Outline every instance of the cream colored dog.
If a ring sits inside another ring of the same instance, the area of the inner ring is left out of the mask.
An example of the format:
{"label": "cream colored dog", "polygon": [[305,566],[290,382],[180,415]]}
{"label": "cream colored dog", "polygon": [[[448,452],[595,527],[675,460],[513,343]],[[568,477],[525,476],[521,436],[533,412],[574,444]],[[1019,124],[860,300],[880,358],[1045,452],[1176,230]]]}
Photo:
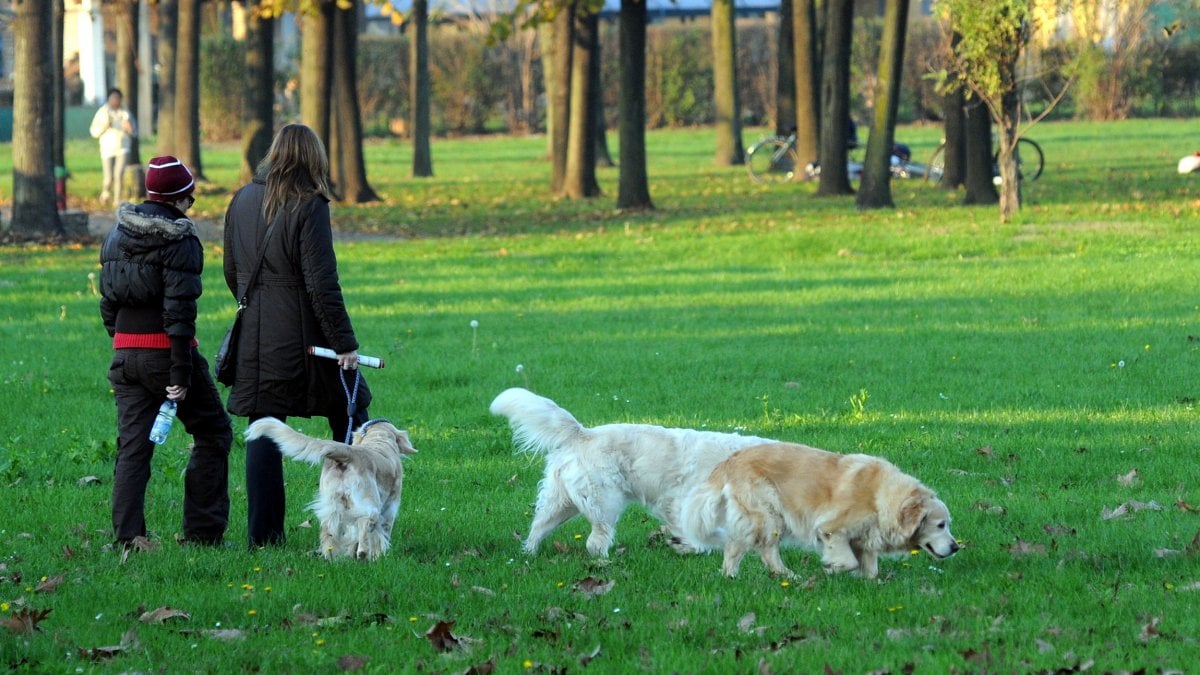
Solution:
{"label": "cream colored dog", "polygon": [[724,547],[723,573],[736,577],[742,557],[751,549],[756,550],[772,573],[790,577],[794,575],[782,562],[779,551],[781,541],[820,551],[828,573],[856,570],[867,579],[878,575],[878,555],[921,549],[941,560],[960,550],[950,530],[950,513],[932,491],[885,460],[861,454],[842,455],[795,444],[771,443],[743,449],[716,466],[707,480],[692,491],[682,505],[681,522],[685,541],[701,551]]}
{"label": "cream colored dog", "polygon": [[309,506],[321,523],[321,551],[326,558],[345,556],[374,560],[385,554],[390,546],[392,528],[399,509],[403,482],[402,456],[417,452],[410,443],[407,433],[384,420],[373,420],[366,423],[354,434],[350,445],[333,441],[313,438],[296,431],[277,419],[267,417],[252,423],[245,434],[248,441],[264,436],[273,440],[284,456],[313,464],[323,464],[317,496]]}
{"label": "cream colored dog", "polygon": [[[642,424],[611,424],[586,429],[571,414],[550,400],[520,388],[511,388],[496,397],[489,408],[491,412],[508,418],[518,450],[546,455],[544,479],[540,482],[533,521],[523,548],[531,554],[553,529],[580,513],[592,524],[586,547],[593,555],[606,556],[615,536],[615,524],[630,501],[647,505],[675,537],[679,537],[678,504],[693,485],[703,481],[717,464],[740,448],[771,441],[737,434],[669,428]],[[675,541],[672,545],[682,553],[694,550]]]}

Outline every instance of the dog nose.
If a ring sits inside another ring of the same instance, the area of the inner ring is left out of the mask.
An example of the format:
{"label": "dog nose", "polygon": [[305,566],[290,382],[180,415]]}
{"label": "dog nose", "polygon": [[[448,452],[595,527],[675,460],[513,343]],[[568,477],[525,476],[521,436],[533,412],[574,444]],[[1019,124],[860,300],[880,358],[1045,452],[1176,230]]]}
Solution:
{"label": "dog nose", "polygon": [[953,555],[959,551],[961,547],[956,542],[952,542],[950,546],[950,555]]}

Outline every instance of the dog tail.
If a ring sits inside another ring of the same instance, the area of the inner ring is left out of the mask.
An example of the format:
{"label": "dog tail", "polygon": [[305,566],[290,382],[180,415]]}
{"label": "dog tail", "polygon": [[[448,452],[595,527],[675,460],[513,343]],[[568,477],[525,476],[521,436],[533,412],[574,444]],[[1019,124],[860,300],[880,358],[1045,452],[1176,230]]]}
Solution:
{"label": "dog tail", "polygon": [[685,542],[701,552],[723,547],[726,536],[726,515],[729,496],[727,492],[730,486],[720,483],[715,483],[710,479],[696,486],[685,497],[680,506],[680,526]]}
{"label": "dog tail", "polygon": [[297,460],[313,464],[322,464],[326,458],[338,461],[349,461],[353,450],[351,446],[333,441],[313,438],[296,431],[277,419],[269,417],[257,420],[248,427],[245,437],[247,441],[263,438],[268,438],[274,442],[282,454]]}
{"label": "dog tail", "polygon": [[523,388],[509,388],[494,399],[489,408],[491,413],[507,417],[512,428],[514,442],[519,452],[549,453],[586,433],[586,429],[568,412],[547,398],[539,396]]}

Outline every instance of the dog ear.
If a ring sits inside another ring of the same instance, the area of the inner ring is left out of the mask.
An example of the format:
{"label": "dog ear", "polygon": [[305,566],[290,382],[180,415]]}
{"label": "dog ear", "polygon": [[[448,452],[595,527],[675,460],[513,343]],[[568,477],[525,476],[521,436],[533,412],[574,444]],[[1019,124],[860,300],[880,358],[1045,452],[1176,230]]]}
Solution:
{"label": "dog ear", "polygon": [[417,452],[410,442],[409,437],[406,431],[392,427],[399,449],[402,454],[413,454]]}
{"label": "dog ear", "polygon": [[898,516],[900,531],[907,537],[912,536],[920,526],[927,512],[926,500],[925,495],[914,491],[902,504]]}

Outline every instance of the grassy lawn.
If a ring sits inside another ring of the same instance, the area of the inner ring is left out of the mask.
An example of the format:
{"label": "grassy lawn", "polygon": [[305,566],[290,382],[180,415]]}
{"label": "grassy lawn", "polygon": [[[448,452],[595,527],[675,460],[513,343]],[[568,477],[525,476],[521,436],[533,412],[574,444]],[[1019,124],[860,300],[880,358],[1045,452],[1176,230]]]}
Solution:
{"label": "grassy lawn", "polygon": [[[96,267],[96,248],[0,248],[0,620],[51,609],[32,634],[0,628],[0,667],[33,670],[459,671],[489,663],[499,671],[708,672],[1151,670],[1190,669],[1200,648],[1200,472],[1196,468],[1200,358],[1197,224],[1200,187],[1173,171],[1193,124],[1144,120],[1115,124],[1054,123],[1033,130],[1047,154],[1046,174],[1025,188],[1026,206],[1016,222],[1000,226],[995,208],[958,208],[953,196],[916,181],[894,183],[897,210],[860,214],[849,199],[816,199],[810,186],[755,186],[740,168],[713,167],[711,130],[659,132],[649,137],[654,213],[615,211],[616,170],[600,172],[606,196],[588,203],[548,200],[544,139],[464,139],[434,143],[436,179],[411,181],[407,146],[379,142],[368,147],[368,173],[383,203],[334,209],[343,284],[364,352],[388,358],[388,369],[368,373],[378,401],[371,411],[407,429],[420,453],[407,462],[405,492],[392,553],[376,564],[315,559],[316,527],[305,507],[316,488],[318,469],[290,462],[288,542],[282,549],[247,551],[241,440],[231,458],[232,520],[225,551],[177,547],[187,437],[178,429],[156,456],[146,515],[162,549],[121,559],[107,544],[115,417],[105,371],[111,354],[87,280]],[[885,457],[934,488],[949,506],[966,550],[942,563],[920,555],[882,562],[880,581],[825,576],[812,553],[784,552],[801,581],[781,583],[750,555],[736,581],[720,577],[720,555],[681,557],[649,539],[658,523],[634,506],[622,518],[612,561],[596,562],[583,550],[588,524],[570,520],[531,558],[520,551],[542,465],[512,452],[510,429],[486,407],[501,389],[519,384],[556,400],[586,424],[629,421],[749,433]],[[220,247],[210,243],[200,324],[201,350],[210,355],[234,310],[220,275]],[[238,179],[235,147],[208,151],[201,217],[217,219]],[[92,143],[71,145],[74,196],[99,192]],[[897,134],[922,158],[938,143],[939,129],[913,127]],[[440,621],[451,621],[461,646],[441,654],[424,633]],[[188,613],[160,624],[138,620],[160,606]],[[576,589],[588,577],[614,583],[607,593],[591,595]],[[323,423],[297,420],[298,428],[320,435]]]}

